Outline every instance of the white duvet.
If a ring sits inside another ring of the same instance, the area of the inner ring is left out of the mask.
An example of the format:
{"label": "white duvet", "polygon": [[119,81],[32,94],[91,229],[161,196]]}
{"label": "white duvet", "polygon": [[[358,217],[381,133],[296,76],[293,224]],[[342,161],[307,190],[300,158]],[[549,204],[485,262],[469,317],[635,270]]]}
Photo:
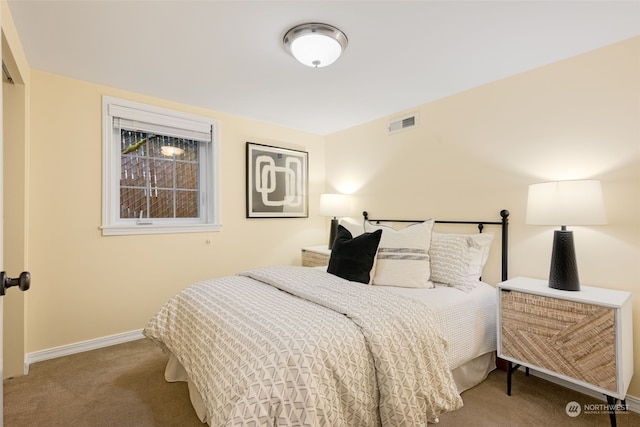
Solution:
{"label": "white duvet", "polygon": [[452,378],[447,353],[447,344],[441,329],[443,321],[424,305],[414,300],[397,296],[385,289],[349,282],[318,270],[300,267],[274,267],[194,284],[172,297],[148,323],[144,333],[172,353],[183,367],[203,400],[209,424],[213,426],[233,425],[388,426],[409,425],[422,426],[442,413],[462,407],[462,402]]}

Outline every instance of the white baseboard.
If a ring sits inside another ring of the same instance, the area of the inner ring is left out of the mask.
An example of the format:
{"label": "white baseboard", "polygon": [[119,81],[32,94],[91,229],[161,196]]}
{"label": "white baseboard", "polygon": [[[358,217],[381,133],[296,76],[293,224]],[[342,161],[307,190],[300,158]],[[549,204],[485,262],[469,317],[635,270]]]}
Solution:
{"label": "white baseboard", "polygon": [[104,337],[53,348],[34,352],[32,353],[27,353],[25,357],[24,374],[28,374],[30,365],[33,363],[93,350],[136,340],[143,338],[142,329],[132,331]]}
{"label": "white baseboard", "polygon": [[[555,377],[547,374],[530,369],[530,374],[567,388],[606,402],[606,398],[603,394]],[[636,413],[640,413],[640,399],[626,395],[626,402],[628,410]],[[518,369],[524,371],[525,367],[521,367]]]}

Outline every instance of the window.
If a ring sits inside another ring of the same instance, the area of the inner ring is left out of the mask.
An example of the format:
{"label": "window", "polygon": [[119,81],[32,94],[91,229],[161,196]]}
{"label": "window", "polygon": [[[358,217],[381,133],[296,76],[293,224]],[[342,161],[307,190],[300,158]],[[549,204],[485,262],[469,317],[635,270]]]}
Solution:
{"label": "window", "polygon": [[219,231],[218,165],[219,161],[217,134],[217,121],[210,119],[104,96],[103,101],[103,235],[141,234],[210,231]]}

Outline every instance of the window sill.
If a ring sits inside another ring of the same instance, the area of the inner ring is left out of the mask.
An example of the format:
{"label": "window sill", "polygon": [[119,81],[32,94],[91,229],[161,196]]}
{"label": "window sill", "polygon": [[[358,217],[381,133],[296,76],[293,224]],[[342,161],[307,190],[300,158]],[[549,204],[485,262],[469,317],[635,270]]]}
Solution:
{"label": "window sill", "polygon": [[183,233],[206,232],[216,232],[221,230],[221,224],[194,224],[172,225],[156,225],[150,224],[148,225],[117,225],[101,226],[102,234],[104,236],[131,235],[160,234]]}

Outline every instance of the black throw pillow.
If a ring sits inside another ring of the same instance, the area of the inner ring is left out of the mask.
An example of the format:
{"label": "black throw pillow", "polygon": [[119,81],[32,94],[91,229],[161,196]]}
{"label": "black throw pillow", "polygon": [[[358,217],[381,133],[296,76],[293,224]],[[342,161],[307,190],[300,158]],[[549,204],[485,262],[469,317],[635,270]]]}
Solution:
{"label": "black throw pillow", "polygon": [[382,234],[382,230],[377,230],[374,232],[362,234],[354,238],[350,232],[340,224],[333,245],[327,271],[332,274],[348,280],[368,284],[370,281],[370,273],[373,267],[378,247]]}

